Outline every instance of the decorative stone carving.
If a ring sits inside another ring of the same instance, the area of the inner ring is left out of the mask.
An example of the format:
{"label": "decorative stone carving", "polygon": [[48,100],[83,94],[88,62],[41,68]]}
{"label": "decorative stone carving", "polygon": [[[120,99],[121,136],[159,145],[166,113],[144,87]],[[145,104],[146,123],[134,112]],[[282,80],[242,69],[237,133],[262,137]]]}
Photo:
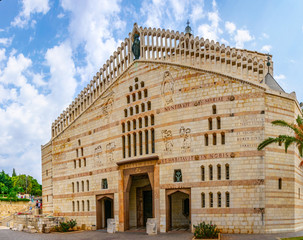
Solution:
{"label": "decorative stone carving", "polygon": [[162,97],[164,100],[166,106],[173,103],[174,101],[173,97],[174,95],[174,80],[169,71],[165,71],[164,74],[163,80],[161,86],[161,91]]}
{"label": "decorative stone carving", "polygon": [[107,119],[108,117],[112,111],[113,107],[114,100],[113,95],[112,93],[112,95],[108,97],[102,107],[102,113]]}
{"label": "decorative stone carving", "polygon": [[102,165],[101,157],[102,153],[102,149],[101,145],[98,145],[94,150],[94,158],[95,162],[99,165]]}
{"label": "decorative stone carving", "polygon": [[191,129],[189,128],[184,128],[183,126],[181,127],[179,132],[181,137],[183,137],[183,140],[181,148],[182,152],[190,151],[191,147],[191,135],[190,137]]}
{"label": "decorative stone carving", "polygon": [[164,142],[164,147],[165,145],[164,150],[165,152],[170,153],[172,152],[173,147],[174,143],[173,145],[172,135],[172,131],[170,130],[162,130],[162,138]]}
{"label": "decorative stone carving", "polygon": [[112,143],[108,143],[106,146],[107,160],[109,162],[110,162],[114,161],[113,154],[113,152],[115,148],[116,147],[114,142],[110,142]]}
{"label": "decorative stone carving", "polygon": [[156,235],[157,233],[157,223],[156,218],[147,218],[146,227],[146,233],[149,235]]}

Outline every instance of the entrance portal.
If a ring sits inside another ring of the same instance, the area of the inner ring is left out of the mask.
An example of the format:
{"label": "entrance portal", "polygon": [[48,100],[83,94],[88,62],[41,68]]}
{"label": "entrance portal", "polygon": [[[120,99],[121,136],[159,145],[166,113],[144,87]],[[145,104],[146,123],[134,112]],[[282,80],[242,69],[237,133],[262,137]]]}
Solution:
{"label": "entrance portal", "polygon": [[131,181],[131,185],[129,195],[129,228],[142,228],[146,226],[147,218],[153,218],[153,197],[151,185],[147,174],[143,174],[141,175],[137,175],[131,176],[132,180]]}
{"label": "entrance portal", "polygon": [[96,204],[97,222],[97,229],[102,229],[107,228],[107,219],[109,218],[113,218],[114,216],[113,195],[101,195],[96,197]]}
{"label": "entrance portal", "polygon": [[186,189],[181,189],[179,190],[167,190],[167,198],[166,202],[167,214],[167,231],[174,230],[189,230],[190,228],[191,217],[190,202],[190,190]]}

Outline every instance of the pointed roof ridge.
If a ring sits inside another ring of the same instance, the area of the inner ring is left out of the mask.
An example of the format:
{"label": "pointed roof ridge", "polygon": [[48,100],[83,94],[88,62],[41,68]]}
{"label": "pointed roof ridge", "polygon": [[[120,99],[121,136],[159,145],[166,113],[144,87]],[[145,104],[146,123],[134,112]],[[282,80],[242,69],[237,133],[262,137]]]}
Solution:
{"label": "pointed roof ridge", "polygon": [[271,89],[282,92],[286,92],[283,89],[270,73],[268,72],[265,77],[264,80],[266,85],[268,85]]}

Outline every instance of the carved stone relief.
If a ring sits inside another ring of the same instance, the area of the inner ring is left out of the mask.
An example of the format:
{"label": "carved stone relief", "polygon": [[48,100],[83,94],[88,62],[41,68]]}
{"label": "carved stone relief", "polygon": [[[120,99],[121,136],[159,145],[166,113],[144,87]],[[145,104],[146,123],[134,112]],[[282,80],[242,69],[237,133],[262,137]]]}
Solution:
{"label": "carved stone relief", "polygon": [[162,97],[166,106],[172,104],[174,101],[173,97],[174,95],[174,80],[169,71],[165,71],[164,74],[163,80],[161,86],[161,91]]}
{"label": "carved stone relief", "polygon": [[182,145],[181,147],[181,151],[183,152],[190,151],[191,149],[191,135],[190,137],[191,129],[189,128],[185,128],[182,126],[179,131],[180,135],[183,139]]}
{"label": "carved stone relief", "polygon": [[102,105],[101,111],[103,116],[107,119],[108,119],[113,109],[114,99],[114,93],[113,91],[111,92],[107,95],[104,97],[104,101]]}
{"label": "carved stone relief", "polygon": [[94,150],[94,159],[96,163],[96,164],[101,166],[102,164],[102,160],[101,162],[102,158],[101,157],[102,153],[102,149],[101,145],[98,145]]}
{"label": "carved stone relief", "polygon": [[107,160],[109,162],[113,162],[114,160],[113,156],[113,152],[115,148],[116,147],[114,142],[110,142],[112,143],[108,143],[106,146]]}
{"label": "carved stone relief", "polygon": [[170,130],[162,130],[162,138],[164,142],[164,152],[169,153],[171,153],[173,148],[172,131]]}

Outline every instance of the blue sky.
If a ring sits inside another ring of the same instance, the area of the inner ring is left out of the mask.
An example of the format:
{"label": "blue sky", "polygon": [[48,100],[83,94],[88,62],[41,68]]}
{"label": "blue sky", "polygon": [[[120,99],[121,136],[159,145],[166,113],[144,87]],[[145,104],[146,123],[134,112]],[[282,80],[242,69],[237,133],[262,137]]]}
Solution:
{"label": "blue sky", "polygon": [[51,124],[64,109],[71,103],[73,99],[92,78],[132,29],[135,21],[140,26],[170,29],[177,31],[183,31],[189,18],[194,35],[217,41],[226,45],[272,54],[274,63],[274,77],[286,92],[296,91],[299,102],[303,101],[303,1],[256,0],[252,1],[234,0],[217,1],[197,0],[137,0],[133,1],[105,0],[63,0],[59,1],[47,0],[1,0],[0,5],[0,145],[0,168],[10,173],[14,167],[18,173],[30,174],[41,180],[41,146],[50,140]]}

